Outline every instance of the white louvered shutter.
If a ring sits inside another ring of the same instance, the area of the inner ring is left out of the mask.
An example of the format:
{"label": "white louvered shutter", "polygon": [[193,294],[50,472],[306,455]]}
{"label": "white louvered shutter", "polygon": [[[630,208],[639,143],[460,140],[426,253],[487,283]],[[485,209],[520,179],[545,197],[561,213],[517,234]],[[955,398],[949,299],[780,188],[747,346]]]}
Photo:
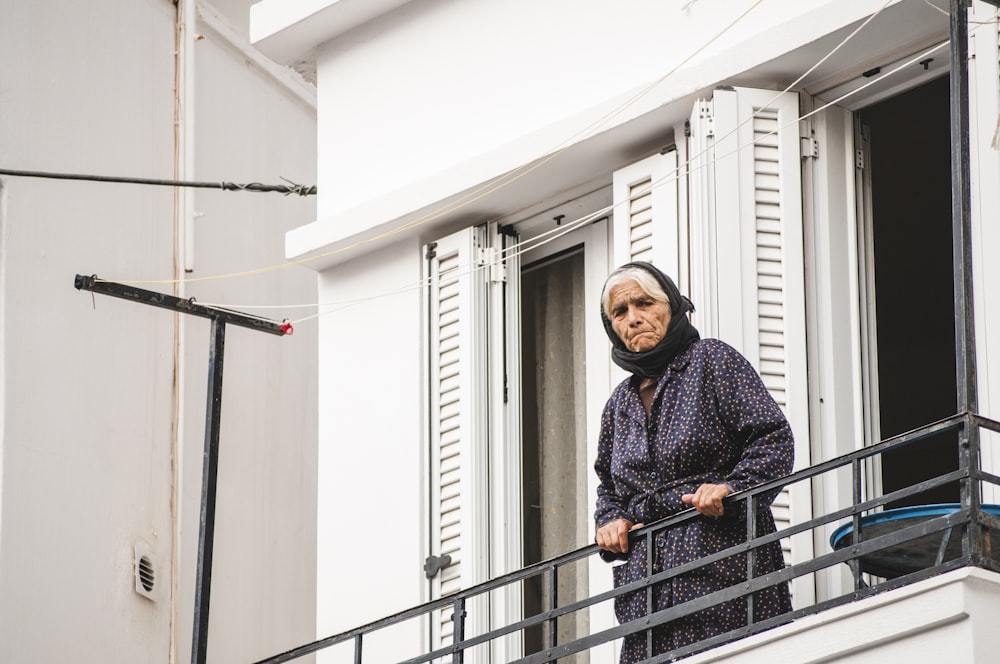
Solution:
{"label": "white louvered shutter", "polygon": [[[427,247],[429,420],[430,474],[430,557],[450,556],[451,562],[430,580],[430,599],[437,599],[486,580],[489,575],[489,482],[487,458],[486,391],[486,271],[477,268],[484,229],[470,227]],[[430,626],[431,649],[453,643],[452,609],[437,612]],[[485,632],[489,623],[488,604],[483,599],[467,605],[466,636]]]}
{"label": "white louvered shutter", "polygon": [[[692,286],[703,283],[696,306],[705,311],[706,336],[717,336],[740,350],[759,371],[765,384],[788,418],[795,437],[796,469],[810,466],[801,189],[797,94],[739,88],[715,91],[711,103],[699,102],[692,116],[691,181]],[[800,483],[782,492],[773,507],[778,529],[812,518],[810,486]],[[793,564],[813,558],[812,542],[807,532],[786,543],[786,559]],[[813,582],[806,577],[793,581],[793,594],[799,606],[814,600]]]}
{"label": "white louvered shutter", "polygon": [[678,200],[677,153],[673,149],[661,154],[655,155],[613,172],[613,256],[615,267],[628,262],[641,260],[653,263],[677,281],[679,261],[678,242]]}

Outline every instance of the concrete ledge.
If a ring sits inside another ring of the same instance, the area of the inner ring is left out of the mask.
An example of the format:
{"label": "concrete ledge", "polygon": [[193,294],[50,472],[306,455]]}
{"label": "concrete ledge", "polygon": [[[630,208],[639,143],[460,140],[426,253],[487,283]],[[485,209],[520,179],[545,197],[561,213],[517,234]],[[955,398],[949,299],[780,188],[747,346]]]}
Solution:
{"label": "concrete ledge", "polygon": [[995,608],[1000,605],[1000,575],[976,568],[963,568],[922,582],[801,619],[791,624],[685,659],[693,664],[716,662],[735,664],[758,662],[795,662],[799,664],[817,664],[821,662],[848,662],[852,664],[896,662],[992,662],[1000,648],[1000,633],[995,624]]}

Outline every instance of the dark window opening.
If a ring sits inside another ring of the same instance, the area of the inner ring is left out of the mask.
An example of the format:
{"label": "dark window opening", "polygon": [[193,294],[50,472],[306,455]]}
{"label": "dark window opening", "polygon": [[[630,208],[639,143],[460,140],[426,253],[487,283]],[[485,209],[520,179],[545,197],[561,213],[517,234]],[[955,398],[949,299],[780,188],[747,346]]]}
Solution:
{"label": "dark window opening", "polygon": [[[524,561],[528,565],[585,546],[591,527],[586,499],[587,491],[584,348],[584,253],[579,247],[524,267],[521,280],[522,414]],[[564,566],[559,572],[557,592],[558,606],[587,597],[586,561],[576,565]],[[524,616],[531,616],[550,608],[549,579],[544,575],[524,582]],[[557,639],[561,644],[589,633],[585,611],[558,620]],[[540,626],[525,630],[525,654],[535,653],[550,646],[547,631]],[[566,661],[587,661],[586,652]]]}
{"label": "dark window opening", "polygon": [[[885,439],[957,413],[950,172],[949,78],[943,77],[865,109],[859,115],[869,134],[878,374],[878,403],[881,438]],[[888,493],[958,468],[957,434],[949,431],[885,455],[882,462],[883,493]],[[889,505],[895,506],[959,501],[958,484],[937,488]]]}

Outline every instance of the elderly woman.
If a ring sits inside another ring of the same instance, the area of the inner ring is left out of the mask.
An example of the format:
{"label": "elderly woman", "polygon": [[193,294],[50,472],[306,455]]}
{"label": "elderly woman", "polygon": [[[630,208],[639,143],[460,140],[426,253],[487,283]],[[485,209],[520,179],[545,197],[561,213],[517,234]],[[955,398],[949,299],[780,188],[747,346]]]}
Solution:
{"label": "elderly woman", "polygon": [[[745,503],[727,511],[722,504],[726,496],[791,472],[794,444],[788,422],[748,361],[723,341],[701,338],[686,316],[694,308],[669,277],[648,263],[636,262],[619,267],[608,277],[602,296],[602,320],[613,347],[613,361],[633,374],[614,390],[604,410],[595,469],[600,480],[595,516],[597,542],[606,558],[623,558],[627,561],[613,569],[616,588],[647,576],[647,557],[651,555],[653,573],[694,561],[746,541]],[[621,662],[636,662],[746,625],[745,600],[734,600],[653,628],[652,652],[647,655],[645,631],[625,637]],[[653,591],[653,608],[660,611],[740,582],[746,579],[746,556],[733,556],[656,585]],[[651,553],[641,539],[629,550],[628,531],[693,507],[702,515],[658,534]],[[787,585],[782,583],[754,593],[754,620],[765,619],[791,610]],[[644,591],[616,597],[615,610],[622,624],[647,615]],[[784,567],[779,543],[756,549],[755,576]],[[768,500],[764,499],[756,515],[758,536],[776,531]]]}

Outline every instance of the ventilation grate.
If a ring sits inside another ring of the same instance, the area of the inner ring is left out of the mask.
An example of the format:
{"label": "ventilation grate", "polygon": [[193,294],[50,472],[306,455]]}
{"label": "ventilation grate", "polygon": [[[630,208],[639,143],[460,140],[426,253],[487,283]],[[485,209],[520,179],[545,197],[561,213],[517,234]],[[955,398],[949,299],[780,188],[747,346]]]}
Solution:
{"label": "ventilation grate", "polygon": [[155,599],[154,592],[156,588],[156,566],[153,557],[150,552],[140,545],[136,545],[135,550],[135,568],[134,572],[135,578],[135,589],[137,593],[149,599]]}

